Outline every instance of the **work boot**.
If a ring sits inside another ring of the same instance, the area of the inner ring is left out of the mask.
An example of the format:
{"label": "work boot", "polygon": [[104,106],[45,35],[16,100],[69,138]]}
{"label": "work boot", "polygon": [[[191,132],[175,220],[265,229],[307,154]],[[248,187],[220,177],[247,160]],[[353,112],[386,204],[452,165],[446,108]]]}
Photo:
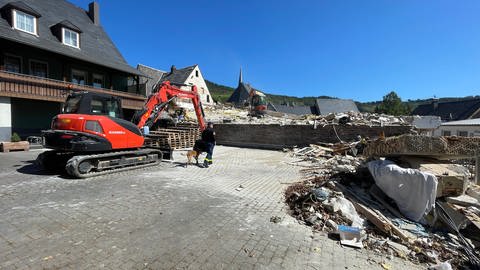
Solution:
{"label": "work boot", "polygon": [[205,159],[203,164],[205,168],[208,168],[209,166],[209,162],[206,160]]}

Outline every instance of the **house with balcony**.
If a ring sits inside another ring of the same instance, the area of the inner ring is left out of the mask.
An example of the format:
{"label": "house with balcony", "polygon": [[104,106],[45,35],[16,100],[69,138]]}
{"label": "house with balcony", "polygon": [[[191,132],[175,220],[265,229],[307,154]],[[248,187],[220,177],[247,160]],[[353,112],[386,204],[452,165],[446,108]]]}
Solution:
{"label": "house with balcony", "polygon": [[108,94],[121,98],[125,118],[129,119],[136,109],[141,109],[145,99],[139,87],[139,77],[142,73],[128,64],[100,24],[99,4],[95,2],[90,3],[87,11],[65,0],[50,0],[46,1],[30,0],[15,1],[7,0],[0,0],[0,141],[9,140],[11,133],[16,132],[23,138],[33,135],[39,135],[42,129],[48,129],[52,117],[60,112],[61,105],[70,91],[88,91]]}

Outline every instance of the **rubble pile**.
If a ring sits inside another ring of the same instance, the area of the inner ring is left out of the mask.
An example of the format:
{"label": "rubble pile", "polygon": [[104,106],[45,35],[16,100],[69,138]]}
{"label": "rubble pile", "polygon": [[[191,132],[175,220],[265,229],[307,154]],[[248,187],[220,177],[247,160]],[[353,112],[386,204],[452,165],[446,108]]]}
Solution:
{"label": "rubble pile", "polygon": [[[211,106],[205,106],[204,111],[208,120],[213,122],[220,123],[249,124],[265,124],[294,125],[307,125],[324,126],[332,124],[358,125],[363,126],[381,126],[412,125],[413,118],[409,116],[398,117],[389,115],[372,113],[364,113],[354,112],[330,114],[321,116],[315,115],[295,115],[272,111],[266,111],[265,115],[261,117],[253,117],[249,115],[248,108],[240,108],[228,105],[220,104],[216,104]],[[196,118],[193,111],[187,111],[187,118],[194,120]]]}
{"label": "rubble pile", "polygon": [[[433,186],[429,194],[436,201],[428,201],[435,207],[418,222],[407,219],[404,213],[400,211],[395,201],[384,193],[376,178],[369,167],[371,163],[358,147],[360,142],[314,145],[290,150],[293,160],[290,165],[299,166],[303,176],[302,181],[289,186],[285,192],[285,199],[291,210],[291,215],[302,223],[312,227],[316,231],[323,231],[329,233],[329,237],[339,240],[341,245],[356,248],[366,248],[385,255],[387,259],[397,256],[418,263],[424,263],[431,266],[440,266],[457,268],[466,267],[470,269],[479,269],[480,263],[477,247],[480,247],[480,187],[472,184],[466,192],[475,200],[466,200],[462,197],[446,197],[447,191],[439,192],[451,182],[439,182],[437,192]],[[423,144],[410,145],[421,151],[436,149],[445,149],[443,142],[437,143],[436,138],[412,138],[405,139],[407,144],[416,140],[423,140]],[[423,172],[416,169],[406,168],[407,171]],[[431,162],[422,169],[434,167]],[[447,142],[446,152],[451,151]],[[459,179],[470,181],[470,178],[459,178],[455,175]]]}

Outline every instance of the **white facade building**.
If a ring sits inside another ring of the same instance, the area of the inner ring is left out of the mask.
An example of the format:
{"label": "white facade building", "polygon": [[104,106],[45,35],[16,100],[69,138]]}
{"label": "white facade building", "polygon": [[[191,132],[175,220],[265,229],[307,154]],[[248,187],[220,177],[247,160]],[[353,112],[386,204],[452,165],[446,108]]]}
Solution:
{"label": "white facade building", "polygon": [[441,124],[434,132],[434,136],[458,136],[469,137],[480,136],[480,118],[474,118],[476,119],[471,119],[456,121],[446,122]]}

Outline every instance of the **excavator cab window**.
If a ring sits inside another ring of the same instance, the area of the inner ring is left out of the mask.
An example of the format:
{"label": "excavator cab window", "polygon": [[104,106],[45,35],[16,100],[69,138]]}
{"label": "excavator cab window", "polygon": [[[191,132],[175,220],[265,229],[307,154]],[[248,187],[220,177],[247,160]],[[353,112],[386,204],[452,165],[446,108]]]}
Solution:
{"label": "excavator cab window", "polygon": [[257,95],[255,95],[254,97],[253,95],[252,101],[252,105],[254,106],[265,105],[267,104],[266,101],[265,97]]}
{"label": "excavator cab window", "polygon": [[80,106],[80,102],[82,98],[81,96],[70,96],[66,101],[62,111],[64,113],[69,113],[73,114],[78,113],[79,108]]}
{"label": "excavator cab window", "polygon": [[99,94],[91,93],[76,93],[70,95],[67,99],[62,110],[62,113],[77,114],[102,115],[118,118],[122,118],[121,100],[118,98]]}
{"label": "excavator cab window", "polygon": [[106,99],[93,97],[91,103],[91,114],[103,115],[107,115],[111,117],[120,117],[120,111],[118,101],[117,99]]}

